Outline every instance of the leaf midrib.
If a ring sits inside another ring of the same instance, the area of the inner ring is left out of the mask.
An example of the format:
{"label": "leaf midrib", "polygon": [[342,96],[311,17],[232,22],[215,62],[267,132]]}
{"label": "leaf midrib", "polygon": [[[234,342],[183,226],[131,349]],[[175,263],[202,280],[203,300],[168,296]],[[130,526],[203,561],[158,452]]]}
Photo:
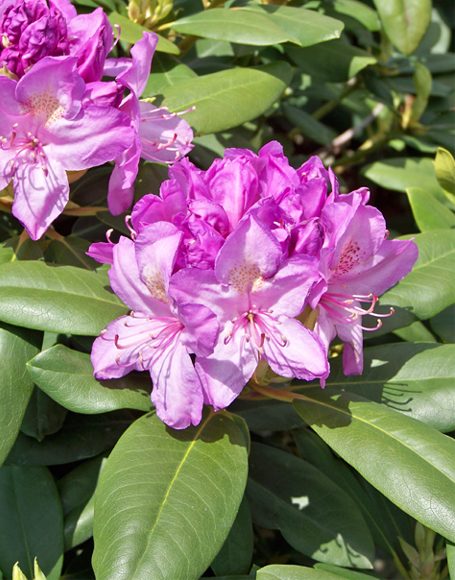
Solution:
{"label": "leaf midrib", "polygon": [[132,572],[131,578],[136,578],[136,573],[140,568],[147,552],[154,533],[157,526],[166,503],[181,471],[190,454],[199,438],[199,436],[213,417],[213,414],[209,414],[199,427],[193,439],[189,445],[178,465],[173,476],[168,484],[161,504],[152,527],[147,535],[147,539],[142,554],[142,556],[138,561]]}

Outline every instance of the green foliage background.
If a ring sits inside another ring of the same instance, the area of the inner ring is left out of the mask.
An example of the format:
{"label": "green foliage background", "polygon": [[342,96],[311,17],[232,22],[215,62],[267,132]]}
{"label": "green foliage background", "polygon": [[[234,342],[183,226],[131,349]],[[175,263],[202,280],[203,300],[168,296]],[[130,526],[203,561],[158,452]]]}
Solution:
{"label": "green foliage background", "polygon": [[[130,0],[81,0],[74,2],[82,13],[101,5],[120,29],[119,57],[141,36],[145,25],[161,34],[145,97],[184,114],[197,133],[191,159],[204,168],[228,146],[257,148],[273,138],[281,141],[294,167],[315,153],[334,168],[346,192],[368,184],[375,203],[386,216],[392,236],[413,236],[419,247],[419,260],[411,274],[382,298],[382,305],[393,305],[398,312],[379,331],[366,336],[365,371],[362,377],[344,377],[339,362],[339,346],[333,348],[332,373],[324,391],[314,384],[293,385],[301,396],[294,404],[244,396],[225,413],[207,414],[199,427],[173,433],[156,418],[150,406],[148,375],[131,375],[121,380],[98,382],[93,378],[89,355],[93,336],[127,308],[108,290],[106,272],[84,254],[90,243],[102,238],[107,228],[126,234],[123,217],[114,218],[105,210],[109,166],[92,170],[72,184],[71,203],[43,240],[30,242],[10,215],[10,191],[0,192],[0,544],[0,577],[82,580],[189,580],[203,578],[272,580],[393,578],[442,580],[455,575],[455,263],[455,76],[455,13],[451,0],[318,0],[279,2],[196,0]],[[143,162],[137,183],[136,197],[158,190],[167,168]]]}

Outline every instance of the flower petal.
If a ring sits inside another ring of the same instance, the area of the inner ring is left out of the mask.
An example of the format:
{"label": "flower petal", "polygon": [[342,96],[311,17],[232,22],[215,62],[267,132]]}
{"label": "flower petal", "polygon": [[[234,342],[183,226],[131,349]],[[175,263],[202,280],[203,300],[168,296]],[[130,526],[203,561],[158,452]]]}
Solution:
{"label": "flower petal", "polygon": [[360,375],[363,371],[363,334],[360,322],[355,322],[348,324],[337,324],[336,326],[337,334],[344,344],[343,355],[343,370],[345,375]]}
{"label": "flower petal", "polygon": [[242,332],[237,332],[228,341],[229,327],[222,332],[219,338],[213,354],[206,358],[197,358],[196,369],[201,379],[204,390],[206,404],[212,405],[215,410],[222,409],[230,405],[233,400],[238,396],[255,371],[258,361],[251,342],[246,341]]}
{"label": "flower petal", "polygon": [[316,378],[325,379],[329,373],[326,351],[322,342],[317,335],[306,328],[294,318],[282,319],[276,329],[283,338],[284,346],[280,346],[273,338],[264,342],[264,356],[274,372],[284,377],[293,377],[311,381]]}
{"label": "flower petal", "polygon": [[22,223],[33,240],[39,239],[45,232],[54,219],[64,210],[69,198],[69,186],[67,176],[62,166],[57,162],[52,161],[45,166],[37,164],[22,163],[15,172],[13,180],[15,195],[12,210],[13,215]]}
{"label": "flower petal", "polygon": [[175,429],[183,429],[191,425],[198,425],[201,419],[203,403],[203,395],[202,386],[189,355],[184,345],[178,342],[174,347],[156,358],[151,365],[150,372],[153,381],[152,400],[156,408],[158,417],[169,426]]}

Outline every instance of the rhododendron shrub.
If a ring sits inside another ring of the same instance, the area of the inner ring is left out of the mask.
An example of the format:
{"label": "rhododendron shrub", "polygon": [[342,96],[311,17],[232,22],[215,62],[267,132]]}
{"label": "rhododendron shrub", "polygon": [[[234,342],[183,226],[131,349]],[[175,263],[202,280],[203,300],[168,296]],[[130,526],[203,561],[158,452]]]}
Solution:
{"label": "rhododendron shrub", "polygon": [[57,0],[0,0],[0,578],[107,580],[302,579],[370,578],[447,580],[455,575],[455,345],[455,212],[453,17],[445,0],[382,3],[363,0],[305,1]]}

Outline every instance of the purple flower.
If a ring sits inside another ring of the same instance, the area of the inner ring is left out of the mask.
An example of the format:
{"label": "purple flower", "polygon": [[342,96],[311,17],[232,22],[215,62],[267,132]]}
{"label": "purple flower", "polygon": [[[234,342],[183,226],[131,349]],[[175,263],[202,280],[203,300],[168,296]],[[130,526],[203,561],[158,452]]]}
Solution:
{"label": "purple flower", "polygon": [[162,163],[172,163],[187,154],[192,148],[193,133],[188,123],[165,108],[158,108],[149,103],[138,101],[144,90],[150,73],[151,63],[158,39],[157,35],[150,33],[144,33],[143,38],[134,45],[131,50],[132,59],[110,59],[105,70],[106,74],[116,77],[116,82],[130,92],[120,103],[119,109],[129,116],[134,136],[130,144],[117,159],[109,184],[108,203],[111,213],[118,215],[129,208],[133,199],[134,185],[138,170],[139,161],[141,157],[147,160]]}
{"label": "purple flower", "polygon": [[[318,307],[319,312],[316,330],[328,346],[337,334],[344,343],[343,356],[343,367],[346,374],[361,374],[363,369],[363,330],[372,331],[382,326],[381,318],[392,313],[381,314],[374,311],[379,296],[410,272],[417,258],[418,252],[417,247],[413,241],[387,240],[387,232],[383,216],[376,208],[366,205],[368,198],[366,191],[362,190],[346,195],[339,195],[334,203],[328,205],[323,209],[321,219],[325,233],[324,247],[321,252],[320,269],[325,281],[313,291],[311,303],[313,308]],[[362,326],[362,318],[369,315],[377,319],[377,327],[371,328]]]}
{"label": "purple flower", "polygon": [[309,290],[318,279],[317,261],[304,257],[284,261],[281,248],[272,235],[250,216],[242,221],[237,228],[228,238],[218,254],[214,271],[182,270],[175,275],[179,299],[202,303],[218,314],[221,325],[221,332],[213,353],[207,357],[197,357],[196,367],[201,377],[207,402],[217,410],[228,406],[241,391],[253,374],[260,359],[267,361],[273,371],[283,376],[310,380],[316,378],[325,379],[329,372],[325,347],[319,338],[294,318],[304,310]]}
{"label": "purple flower", "polygon": [[94,105],[84,100],[85,83],[76,70],[77,62],[75,57],[45,57],[17,82],[0,75],[0,88],[3,104],[0,114],[0,191],[12,181],[15,194],[12,212],[23,224],[32,239],[40,238],[49,225],[63,210],[68,200],[69,188],[66,171],[77,171],[100,165],[117,157],[133,137],[127,117],[112,107]]}
{"label": "purple flower", "polygon": [[97,81],[101,78],[106,57],[113,45],[113,36],[112,29],[101,7],[90,14],[77,15],[75,8],[66,0],[15,0],[7,2],[0,15],[0,34],[2,41],[0,52],[0,66],[4,66],[8,72],[20,79],[31,67],[45,57],[69,55],[77,57],[78,74],[87,82]]}
{"label": "purple flower", "polygon": [[218,323],[213,312],[203,305],[173,300],[172,274],[182,234],[169,223],[159,221],[138,237],[135,243],[123,236],[113,251],[113,264],[109,274],[112,288],[132,310],[130,314],[113,321],[95,342],[92,351],[92,361],[96,377],[102,379],[122,376],[133,370],[149,370],[153,383],[152,400],[160,418],[170,426],[181,429],[200,422],[204,396],[201,383],[191,359],[191,354],[206,356],[212,351],[218,334]]}

